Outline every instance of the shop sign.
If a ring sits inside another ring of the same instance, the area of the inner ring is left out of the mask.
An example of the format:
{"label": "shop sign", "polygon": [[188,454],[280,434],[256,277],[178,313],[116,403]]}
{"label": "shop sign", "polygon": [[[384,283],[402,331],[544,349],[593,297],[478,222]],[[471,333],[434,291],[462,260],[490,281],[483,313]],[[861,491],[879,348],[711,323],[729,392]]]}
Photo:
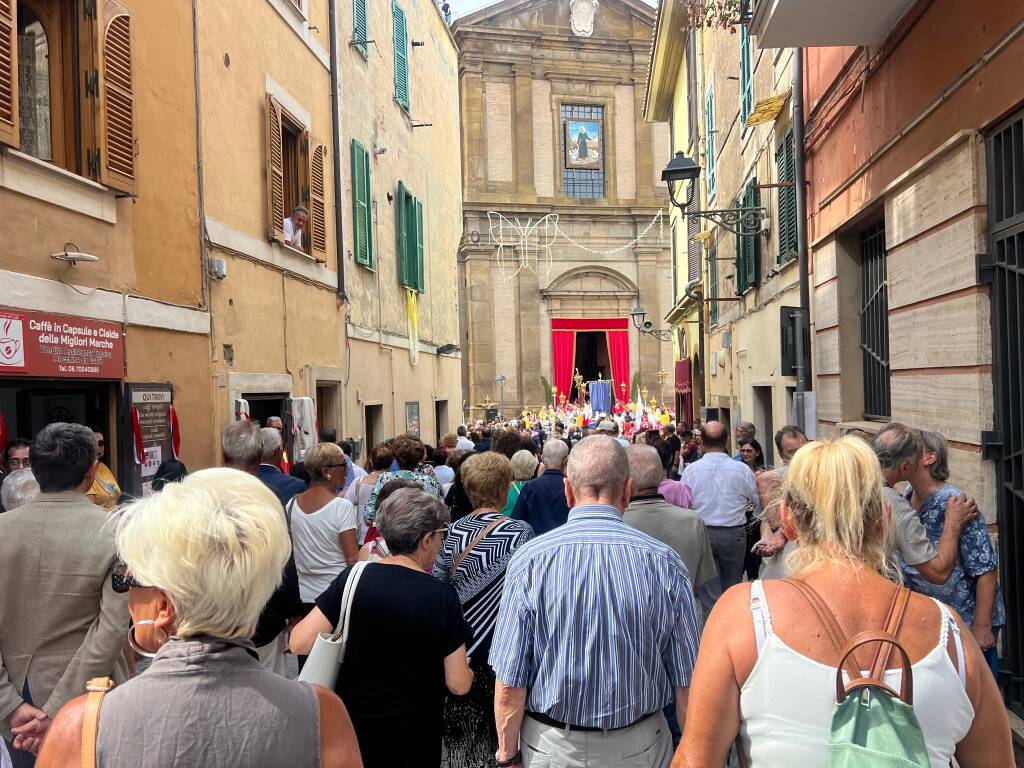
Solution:
{"label": "shop sign", "polygon": [[58,314],[4,309],[0,308],[0,375],[13,375],[69,378],[120,379],[124,377],[124,333],[120,324]]}

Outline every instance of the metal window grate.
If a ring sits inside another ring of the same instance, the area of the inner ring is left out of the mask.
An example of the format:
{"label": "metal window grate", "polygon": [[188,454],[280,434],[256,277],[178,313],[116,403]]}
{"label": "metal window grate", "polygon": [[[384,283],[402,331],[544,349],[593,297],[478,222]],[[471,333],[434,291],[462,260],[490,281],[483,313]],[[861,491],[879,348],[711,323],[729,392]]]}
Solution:
{"label": "metal window grate", "polygon": [[584,199],[597,199],[605,197],[605,167],[604,137],[602,136],[600,151],[602,156],[601,169],[571,169],[565,167],[565,124],[568,119],[595,119],[601,122],[604,132],[604,107],[589,105],[566,105],[560,107],[562,132],[563,174],[563,193],[566,197]]}
{"label": "metal window grate", "polygon": [[1002,636],[1001,682],[1008,707],[1024,717],[1024,627],[1020,619],[1024,612],[1024,372],[1024,237],[1024,114],[1023,110],[1001,124],[989,135],[987,143],[989,189],[988,197],[989,241],[991,291],[990,295],[992,342],[995,434],[986,434],[986,456],[996,461],[1000,561],[1000,579],[1009,620]]}
{"label": "metal window grate", "polygon": [[888,420],[891,415],[888,309],[885,237],[885,224],[882,220],[862,230],[860,238],[862,299],[861,318],[861,344],[863,363],[864,395],[864,418]]}

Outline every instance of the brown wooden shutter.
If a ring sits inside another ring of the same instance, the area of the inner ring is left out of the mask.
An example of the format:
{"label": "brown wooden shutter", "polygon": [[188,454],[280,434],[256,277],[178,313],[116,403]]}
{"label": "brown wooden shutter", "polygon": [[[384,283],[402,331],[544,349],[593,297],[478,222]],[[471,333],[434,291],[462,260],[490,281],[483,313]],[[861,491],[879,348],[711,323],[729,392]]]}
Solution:
{"label": "brown wooden shutter", "polygon": [[20,146],[18,103],[17,21],[17,0],[0,0],[0,143],[16,148]]}
{"label": "brown wooden shutter", "polygon": [[267,200],[268,230],[270,239],[283,242],[285,238],[284,229],[285,208],[282,121],[282,109],[280,103],[268,94],[266,104],[267,164]]}
{"label": "brown wooden shutter", "polygon": [[98,19],[101,29],[98,80],[100,92],[98,117],[100,158],[99,165],[99,181],[106,186],[134,195],[136,191],[136,143],[134,121],[133,62],[132,18],[127,8],[115,0],[105,0],[103,13]]}
{"label": "brown wooden shutter", "polygon": [[327,251],[326,216],[325,171],[327,149],[324,143],[307,134],[307,138],[309,149],[309,234],[313,252],[326,255]]}

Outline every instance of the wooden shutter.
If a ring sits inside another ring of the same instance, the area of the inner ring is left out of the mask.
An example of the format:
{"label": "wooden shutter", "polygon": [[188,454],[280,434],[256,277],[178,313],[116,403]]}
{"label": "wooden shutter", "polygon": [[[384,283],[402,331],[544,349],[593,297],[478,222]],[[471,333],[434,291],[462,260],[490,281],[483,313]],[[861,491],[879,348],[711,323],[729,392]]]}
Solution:
{"label": "wooden shutter", "polygon": [[[796,257],[798,250],[796,188],[794,187],[780,189],[787,201],[787,233],[789,238],[785,255],[786,260]],[[795,182],[796,178],[795,169],[795,151],[793,134],[791,129],[784,140],[785,152],[785,172],[787,181]]]}
{"label": "wooden shutter", "polygon": [[409,286],[410,274],[408,259],[408,236],[407,205],[406,201],[409,194],[403,182],[400,181],[397,199],[397,212],[398,216],[397,231],[397,253],[399,281],[402,286]]}
{"label": "wooden shutter", "polygon": [[355,48],[361,52],[364,57],[368,57],[368,44],[365,42],[368,38],[368,30],[366,12],[366,0],[353,0],[353,40],[363,42],[356,42]]}
{"label": "wooden shutter", "polygon": [[716,190],[716,171],[715,138],[714,97],[713,90],[709,89],[706,96],[705,113],[705,126],[706,136],[705,140],[706,152],[706,177],[707,193],[709,198],[714,197]]}
{"label": "wooden shutter", "polygon": [[17,0],[0,0],[0,143],[17,149],[20,145],[20,131],[18,106],[17,7]]}
{"label": "wooden shutter", "polygon": [[373,268],[372,218],[371,204],[372,198],[370,176],[369,154],[358,141],[351,141],[353,211],[354,255],[356,263]]}
{"label": "wooden shutter", "polygon": [[275,98],[268,94],[266,98],[266,126],[267,170],[266,174],[268,229],[270,239],[283,242],[285,237],[284,228],[285,209],[282,121],[282,109],[280,104]]}
{"label": "wooden shutter", "polygon": [[131,194],[136,192],[136,143],[134,119],[133,60],[133,39],[132,18],[127,8],[114,0],[105,0],[103,14],[98,16],[100,33],[98,37],[99,43],[98,75],[99,93],[97,121],[99,158],[98,179],[103,185]]}
{"label": "wooden shutter", "polygon": [[415,289],[422,294],[425,290],[424,273],[425,244],[424,239],[423,212],[421,200],[417,199],[414,201],[415,219]]}
{"label": "wooden shutter", "polygon": [[408,49],[406,17],[404,11],[397,3],[393,3],[394,48],[395,84],[395,100],[408,111],[410,107],[408,72]]}
{"label": "wooden shutter", "polygon": [[[736,281],[736,293],[742,293],[751,288],[756,286],[758,279],[760,255],[760,233],[755,235],[737,236]],[[746,209],[760,206],[759,193],[756,179],[752,179],[746,186],[738,206]]]}
{"label": "wooden shutter", "polygon": [[308,147],[308,178],[309,182],[308,189],[309,225],[310,240],[313,252],[325,256],[327,252],[327,233],[325,179],[325,170],[327,151],[325,144],[307,133],[306,140]]}
{"label": "wooden shutter", "polygon": [[[790,238],[789,229],[789,202],[786,188],[779,186],[778,191],[778,198],[776,227],[778,246],[777,263],[782,265],[788,258],[788,251]],[[787,176],[786,149],[787,138],[777,146],[776,157],[776,174],[777,182],[781,184],[789,181]]]}
{"label": "wooden shutter", "polygon": [[740,24],[740,80],[741,100],[740,117],[741,125],[745,123],[752,110],[752,84],[751,61],[751,48],[749,36],[749,30],[747,24]]}
{"label": "wooden shutter", "polygon": [[717,242],[712,242],[710,247],[708,256],[709,266],[709,295],[712,300],[709,304],[709,312],[710,324],[714,325],[718,323],[719,303],[713,299],[718,299],[718,273]]}

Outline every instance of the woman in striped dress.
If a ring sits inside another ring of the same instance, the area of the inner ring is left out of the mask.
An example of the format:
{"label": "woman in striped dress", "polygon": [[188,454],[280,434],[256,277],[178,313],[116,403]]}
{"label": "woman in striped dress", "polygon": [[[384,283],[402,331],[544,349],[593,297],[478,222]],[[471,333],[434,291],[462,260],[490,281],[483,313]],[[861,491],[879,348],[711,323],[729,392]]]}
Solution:
{"label": "woman in striped dress", "polygon": [[499,511],[505,505],[512,476],[511,462],[501,453],[489,452],[470,456],[460,467],[461,480],[475,511],[451,524],[434,567],[434,575],[455,586],[466,620],[473,629],[473,637],[467,648],[475,675],[472,690],[464,697],[449,697],[446,707],[442,765],[446,768],[477,768],[495,765],[497,739],[494,718],[495,676],[487,661],[509,561],[517,548],[534,537],[534,531],[526,522],[508,518]]}

